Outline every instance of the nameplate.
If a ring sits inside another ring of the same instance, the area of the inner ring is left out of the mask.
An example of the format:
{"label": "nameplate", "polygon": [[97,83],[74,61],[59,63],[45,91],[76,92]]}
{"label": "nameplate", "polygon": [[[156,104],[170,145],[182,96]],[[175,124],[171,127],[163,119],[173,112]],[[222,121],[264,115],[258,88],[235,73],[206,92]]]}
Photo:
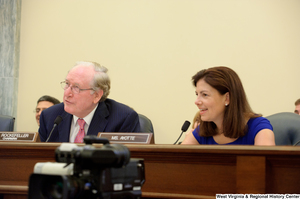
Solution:
{"label": "nameplate", "polygon": [[25,132],[27,133],[19,132],[0,132],[0,141],[9,141],[26,142],[39,142],[39,136],[38,132]]}
{"label": "nameplate", "polygon": [[105,133],[99,133],[97,137],[106,138],[110,141],[110,143],[129,144],[154,144],[153,134],[151,133],[125,133],[127,132],[122,133],[109,132]]}

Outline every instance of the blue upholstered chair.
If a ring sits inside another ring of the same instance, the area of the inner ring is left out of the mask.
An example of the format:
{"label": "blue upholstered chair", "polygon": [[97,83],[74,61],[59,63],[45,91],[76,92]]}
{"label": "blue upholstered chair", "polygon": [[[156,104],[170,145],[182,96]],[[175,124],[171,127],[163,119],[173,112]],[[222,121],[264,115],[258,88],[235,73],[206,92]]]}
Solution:
{"label": "blue upholstered chair", "polygon": [[14,130],[14,126],[15,118],[11,116],[1,115],[0,116],[0,131],[12,131]]}
{"label": "blue upholstered chair", "polygon": [[[293,145],[300,141],[300,115],[290,112],[280,112],[282,113],[277,113],[266,117],[271,123],[273,127],[273,131],[275,136],[275,141],[276,145]],[[300,146],[300,143],[297,144]]]}
{"label": "blue upholstered chair", "polygon": [[152,133],[154,133],[154,131],[152,123],[150,119],[145,116],[141,114],[137,114],[139,115],[139,119],[140,127],[141,132]]}
{"label": "blue upholstered chair", "polygon": [[150,144],[154,144],[154,131],[152,123],[150,119],[145,116],[141,114],[137,114],[139,115],[140,131],[140,132],[144,133],[142,132],[147,133],[152,133],[152,138],[150,142]]}

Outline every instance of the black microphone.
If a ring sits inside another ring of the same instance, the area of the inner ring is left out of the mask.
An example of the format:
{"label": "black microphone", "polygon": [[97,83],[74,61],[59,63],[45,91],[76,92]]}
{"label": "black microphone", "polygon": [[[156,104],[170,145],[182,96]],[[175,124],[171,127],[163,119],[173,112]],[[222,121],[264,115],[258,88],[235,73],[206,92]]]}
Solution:
{"label": "black microphone", "polygon": [[185,133],[188,129],[190,125],[190,122],[189,121],[185,121],[181,129],[182,131],[179,137],[174,144],[175,145],[181,137],[183,133],[184,131]]}
{"label": "black microphone", "polygon": [[48,142],[48,141],[50,138],[54,129],[55,129],[55,127],[61,123],[63,119],[60,115],[58,115],[55,120],[54,123],[53,127],[50,133],[48,139],[44,142]]}

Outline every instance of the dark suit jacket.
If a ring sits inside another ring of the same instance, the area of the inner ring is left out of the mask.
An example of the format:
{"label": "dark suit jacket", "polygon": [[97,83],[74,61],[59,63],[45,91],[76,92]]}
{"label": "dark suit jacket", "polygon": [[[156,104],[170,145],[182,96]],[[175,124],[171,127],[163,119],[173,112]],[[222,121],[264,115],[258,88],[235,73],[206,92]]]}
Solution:
{"label": "dark suit jacket", "polygon": [[[95,112],[90,125],[88,129],[87,135],[98,135],[99,132],[140,132],[140,127],[138,114],[134,110],[127,106],[110,99],[106,99],[104,102],[100,102]],[[61,103],[50,107],[42,112],[40,118],[40,125],[39,132],[40,138],[42,142],[46,141],[54,125],[54,121],[59,114],[63,119],[61,123],[56,126],[48,142],[69,142],[70,128],[73,117],[74,116],[64,111],[64,105],[65,104]]]}

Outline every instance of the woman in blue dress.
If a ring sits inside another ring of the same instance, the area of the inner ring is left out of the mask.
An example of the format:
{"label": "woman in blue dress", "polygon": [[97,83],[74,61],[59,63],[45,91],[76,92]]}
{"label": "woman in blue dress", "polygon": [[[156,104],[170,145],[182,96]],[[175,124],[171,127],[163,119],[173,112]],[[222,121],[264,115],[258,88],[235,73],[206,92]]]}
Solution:
{"label": "woman in blue dress", "polygon": [[197,97],[195,103],[200,111],[200,125],[191,133],[187,134],[182,144],[221,144],[244,145],[275,145],[275,140],[272,126],[269,121],[261,115],[253,112],[249,104],[241,81],[236,72],[229,68],[221,66],[202,70],[195,74],[192,78],[193,83],[196,88],[196,95]]}

